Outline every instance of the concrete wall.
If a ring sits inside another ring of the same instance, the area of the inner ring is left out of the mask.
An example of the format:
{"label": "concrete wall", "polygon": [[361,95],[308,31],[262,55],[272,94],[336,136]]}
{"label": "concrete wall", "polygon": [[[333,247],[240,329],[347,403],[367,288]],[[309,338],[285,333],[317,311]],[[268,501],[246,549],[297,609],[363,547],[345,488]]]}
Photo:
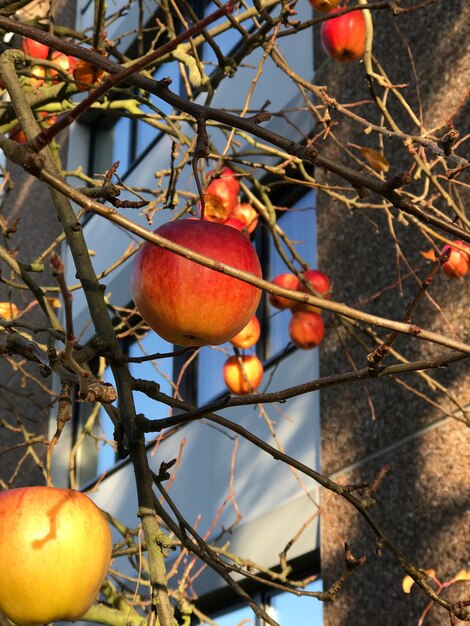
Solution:
{"label": "concrete wall", "polygon": [[[431,398],[433,405],[391,379],[323,391],[321,395],[322,471],[350,484],[372,480],[386,463],[392,466],[379,491],[377,505],[371,511],[392,539],[418,566],[435,569],[440,580],[446,580],[468,564],[468,544],[470,465],[468,456],[469,428],[459,420],[463,415],[444,394],[431,390],[416,374],[400,379]],[[414,79],[404,46],[407,41],[414,58],[426,128],[432,128],[448,119],[461,103],[470,79],[469,49],[465,31],[470,19],[470,6],[465,1],[439,2],[422,12],[394,18],[386,11],[374,13],[375,33],[374,52],[394,83],[409,84],[402,92],[416,108],[417,100]],[[409,277],[401,281],[402,294],[397,285],[370,301],[371,296],[398,280],[395,251],[384,213],[372,210],[352,212],[321,194],[317,195],[319,265],[333,277],[335,300],[360,303],[363,310],[401,320],[419,284]],[[416,624],[428,600],[415,588],[409,596],[401,591],[403,573],[389,553],[377,558],[375,537],[351,506],[324,494],[326,510],[322,518],[322,568],[325,589],[341,573],[343,565],[342,541],[347,541],[356,557],[367,555],[367,563],[356,571],[334,604],[324,606],[325,626],[346,626]],[[468,280],[450,280],[440,274],[429,291],[442,308],[425,299],[416,311],[416,324],[450,334],[468,342],[470,335]],[[316,84],[327,85],[330,94],[342,102],[358,102],[370,98],[360,64],[342,65],[327,59],[316,40]],[[357,344],[331,318],[326,340],[321,349],[321,375],[350,370],[349,356],[358,368],[366,366],[366,350]],[[454,394],[463,407],[470,401],[469,368],[466,361],[444,370],[428,372]],[[412,224],[399,219],[397,211],[392,209],[397,237],[413,267],[424,265],[419,252],[430,247]],[[333,129],[344,141],[377,148],[377,137],[364,135],[363,129],[332,111],[333,118],[341,123]],[[416,339],[401,338],[393,345],[411,360],[443,352]],[[385,154],[395,167],[406,170],[412,162],[398,140],[385,139]],[[353,162],[330,141],[321,144],[322,153],[349,165]],[[468,131],[468,106],[462,106],[454,121],[462,136]],[[433,609],[424,624],[431,625],[446,623],[445,611]],[[390,107],[405,130],[417,132],[395,105]],[[451,591],[466,597],[462,582]],[[321,177],[332,183],[335,179],[324,172]],[[365,109],[359,105],[354,111],[362,115]],[[402,279],[409,272],[401,265]],[[423,266],[419,273],[422,279],[427,270]],[[465,207],[465,189],[460,190]]]}
{"label": "concrete wall", "polygon": [[[1,215],[9,222],[19,219],[17,230],[8,242],[8,247],[18,251],[17,259],[24,264],[34,261],[51,243],[60,232],[60,225],[47,187],[15,165],[7,164],[13,187],[1,207]],[[47,436],[52,397],[44,388],[51,387],[51,378],[43,379],[37,366],[24,364],[25,373],[35,377],[37,382],[1,359],[0,364],[0,418],[17,427],[24,427],[29,433]],[[44,478],[32,456],[28,455],[18,475],[14,477],[15,468],[25,452],[25,447],[1,456],[0,469],[0,478],[8,483],[12,477],[11,486],[43,484]],[[33,299],[29,290],[12,290],[6,285],[0,282],[0,301],[12,300],[20,310],[25,309]],[[57,3],[58,21],[70,25],[74,24],[75,2],[61,0]],[[20,319],[35,326],[45,325],[48,321],[37,304]],[[19,440],[18,433],[3,428],[1,432],[2,441],[1,450],[17,444]],[[46,259],[44,274],[31,274],[42,285],[55,284],[50,274],[48,259]],[[38,458],[44,460],[46,449],[42,443],[33,447]],[[58,140],[65,158],[67,133],[62,133]],[[10,271],[4,263],[0,261],[0,268],[5,278],[10,278]],[[46,343],[49,336],[44,333],[35,336],[39,341]],[[37,10],[48,10],[47,6],[38,6]],[[20,279],[13,277],[14,283],[21,283]]]}

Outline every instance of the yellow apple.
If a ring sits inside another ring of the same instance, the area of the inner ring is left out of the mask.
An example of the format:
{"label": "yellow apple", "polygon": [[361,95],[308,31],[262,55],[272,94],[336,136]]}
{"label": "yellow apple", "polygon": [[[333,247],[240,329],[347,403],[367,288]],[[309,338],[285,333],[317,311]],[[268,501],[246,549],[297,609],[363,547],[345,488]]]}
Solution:
{"label": "yellow apple", "polygon": [[74,490],[38,486],[7,490],[0,493],[0,611],[19,626],[33,626],[54,621],[74,621],[81,617],[94,602],[107,572],[111,558],[112,542],[110,530],[103,514],[87,496]]}
{"label": "yellow apple", "polygon": [[224,382],[232,393],[238,395],[246,395],[250,393],[254,393],[256,389],[260,384],[262,380],[264,371],[262,363],[256,355],[243,355],[241,356],[232,356],[228,358],[223,367],[223,374]]}

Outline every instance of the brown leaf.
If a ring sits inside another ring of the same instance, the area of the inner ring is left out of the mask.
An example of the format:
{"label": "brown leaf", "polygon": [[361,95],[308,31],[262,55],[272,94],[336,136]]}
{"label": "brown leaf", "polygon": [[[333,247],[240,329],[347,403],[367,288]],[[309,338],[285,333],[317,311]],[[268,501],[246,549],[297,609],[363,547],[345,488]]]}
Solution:
{"label": "brown leaf", "polygon": [[[415,581],[408,575],[407,575],[403,578],[402,583],[402,590],[406,593],[410,593],[412,587]],[[428,569],[423,571],[430,577],[435,577],[436,573],[434,569]]]}
{"label": "brown leaf", "polygon": [[453,578],[453,581],[468,580],[470,580],[470,570],[461,569]]}
{"label": "brown leaf", "polygon": [[87,91],[92,86],[99,82],[104,77],[104,71],[98,68],[83,60],[78,60],[76,65],[73,71],[73,75],[78,91]]}
{"label": "brown leaf", "polygon": [[371,167],[376,171],[385,173],[389,171],[390,165],[388,161],[385,157],[382,152],[371,148],[363,147],[358,147],[361,153]]}
{"label": "brown leaf", "polygon": [[46,296],[46,299],[49,303],[51,307],[56,308],[61,308],[62,306],[61,302],[57,297],[51,296]]}

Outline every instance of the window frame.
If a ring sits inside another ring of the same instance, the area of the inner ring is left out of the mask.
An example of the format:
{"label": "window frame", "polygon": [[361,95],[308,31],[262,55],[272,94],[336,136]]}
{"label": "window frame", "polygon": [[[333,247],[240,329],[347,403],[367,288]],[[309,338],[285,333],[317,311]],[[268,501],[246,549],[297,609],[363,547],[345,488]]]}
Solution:
{"label": "window frame", "polygon": [[[195,601],[196,607],[216,622],[218,617],[222,617],[226,613],[246,605],[231,587],[225,586],[223,588],[202,596]],[[318,548],[287,562],[292,569],[290,577],[299,580],[305,579],[311,576],[316,576],[318,581],[322,581],[321,568],[320,549]],[[268,584],[263,585],[258,581],[249,578],[245,578],[238,582],[242,589],[258,602],[265,610],[270,607],[270,598],[282,593],[287,593]],[[253,612],[255,626],[264,626],[264,620],[261,624]],[[196,618],[192,618],[190,626],[197,626]],[[281,568],[277,567],[272,570],[278,574]],[[322,626],[316,624],[312,626]]]}

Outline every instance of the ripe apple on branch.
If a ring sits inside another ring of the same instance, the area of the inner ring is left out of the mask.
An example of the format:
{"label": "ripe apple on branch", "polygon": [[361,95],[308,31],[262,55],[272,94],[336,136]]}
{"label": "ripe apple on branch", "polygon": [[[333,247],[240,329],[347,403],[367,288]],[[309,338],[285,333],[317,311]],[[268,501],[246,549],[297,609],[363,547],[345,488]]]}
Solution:
{"label": "ripe apple on branch", "polygon": [[[290,309],[293,314],[288,327],[288,333],[294,345],[305,350],[317,347],[323,339],[325,330],[320,308],[315,306],[287,299],[270,293],[269,300],[272,306],[281,309]],[[326,298],[331,298],[331,282],[326,274],[316,269],[304,271],[302,277],[305,283],[292,273],[284,273],[275,277],[272,282],[277,285],[304,293],[311,293],[307,285],[317,294]]]}
{"label": "ripe apple on branch", "polygon": [[223,367],[223,376],[225,383],[230,391],[236,395],[246,395],[250,393],[254,393],[262,380],[264,371],[263,366],[259,358],[255,355],[235,355],[228,358]]}
{"label": "ripe apple on branch", "polygon": [[[246,326],[256,311],[262,292],[252,285],[199,264],[153,244],[146,242],[139,251],[134,262],[131,279],[131,292],[137,308],[144,319],[155,332],[171,343],[184,346],[218,345],[230,340]],[[254,249],[248,238],[234,228],[204,220],[181,219],[166,223],[155,230],[157,234],[214,260],[261,277],[260,262]]]}
{"label": "ripe apple on branch", "polygon": [[246,349],[251,347],[256,344],[256,343],[260,337],[261,330],[259,321],[257,317],[253,316],[246,326],[241,330],[238,334],[231,338],[230,342],[234,346],[240,349]]}
{"label": "ripe apple on branch", "polygon": [[[454,277],[463,277],[470,271],[470,246],[464,242],[459,240],[455,240],[452,245],[445,245],[442,251],[450,250],[449,259],[442,265],[442,269],[447,276]],[[468,250],[467,254],[464,250]]]}
{"label": "ripe apple on branch", "polygon": [[[232,212],[237,202],[240,186],[234,172],[230,168],[226,167],[222,171],[220,175],[212,180],[205,189],[204,194],[205,207],[204,214],[204,219],[211,221],[222,223],[226,221]],[[214,173],[209,172],[209,177]]]}
{"label": "ripe apple on branch", "polygon": [[[287,289],[298,290],[300,282],[298,277],[292,273],[283,273],[276,276],[272,281],[273,284]],[[296,302],[287,298],[273,294],[269,294],[269,303],[276,308],[283,310],[284,309],[292,309],[296,304]]]}
{"label": "ripe apple on branch", "polygon": [[[363,56],[365,47],[366,31],[365,20],[362,11],[357,10],[326,21],[322,23],[320,34],[322,46],[326,54],[334,59],[344,63],[349,63],[358,60]],[[345,7],[338,7],[329,12],[332,14],[342,11]]]}
{"label": "ripe apple on branch", "polygon": [[40,59],[47,59],[49,55],[49,47],[46,45],[27,37],[24,37],[21,42],[21,46],[24,53],[29,56]]}
{"label": "ripe apple on branch", "polygon": [[[51,61],[58,66],[59,69],[65,74],[72,75],[73,71],[77,64],[77,60],[73,57],[65,54],[59,51],[54,51],[51,56]],[[50,73],[51,77],[57,82],[61,80],[59,71],[51,68]]]}
{"label": "ripe apple on branch", "polygon": [[[307,288],[306,284],[299,280],[298,291],[305,293],[310,293],[313,289],[314,294],[322,296],[327,299],[331,298],[331,286],[329,278],[325,273],[316,269],[312,269],[306,271],[302,276],[311,289]],[[295,311],[300,310],[310,311],[319,314],[321,313],[321,309],[312,305],[296,302],[293,308]]]}
{"label": "ripe apple on branch", "polygon": [[204,192],[205,209],[204,210],[204,220],[226,224],[240,230],[244,230],[247,234],[251,234],[255,229],[258,223],[258,214],[251,204],[238,202],[238,197],[240,190],[240,185],[235,175],[234,171],[227,167],[222,170],[219,177],[212,180],[206,188]]}

